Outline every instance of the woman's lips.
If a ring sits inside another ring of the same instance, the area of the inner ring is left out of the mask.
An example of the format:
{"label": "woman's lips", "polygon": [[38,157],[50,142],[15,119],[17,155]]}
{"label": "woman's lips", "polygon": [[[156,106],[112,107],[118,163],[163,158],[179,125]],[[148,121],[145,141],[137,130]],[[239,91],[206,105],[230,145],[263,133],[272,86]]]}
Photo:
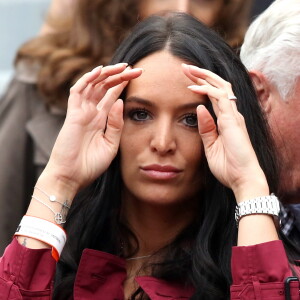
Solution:
{"label": "woman's lips", "polygon": [[140,168],[142,173],[148,177],[153,178],[151,179],[166,180],[171,179],[176,177],[183,171],[179,169],[172,166],[166,165],[165,166],[159,165],[149,165]]}

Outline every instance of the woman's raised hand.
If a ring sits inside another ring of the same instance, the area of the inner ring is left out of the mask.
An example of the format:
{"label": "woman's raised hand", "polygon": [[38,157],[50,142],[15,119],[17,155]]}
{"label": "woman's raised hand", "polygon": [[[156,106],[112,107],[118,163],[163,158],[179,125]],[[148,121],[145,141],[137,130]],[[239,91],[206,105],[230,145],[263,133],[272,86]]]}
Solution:
{"label": "woman's raised hand", "polygon": [[106,170],[115,156],[118,150],[123,124],[123,102],[118,98],[129,80],[136,78],[141,75],[143,69],[133,69],[127,68],[127,64],[121,63],[116,65],[104,67],[98,67],[81,77],[71,89],[70,94],[66,119],[56,141],[48,165],[47,163],[46,172],[54,177],[67,183],[78,189],[90,183]]}
{"label": "woman's raised hand", "polygon": [[203,104],[197,107],[197,112],[199,132],[203,141],[205,152],[210,170],[219,181],[233,190],[238,202],[257,196],[261,193],[264,195],[269,193],[268,187],[265,176],[260,166],[249,138],[244,119],[242,115],[237,111],[236,99],[230,100],[234,95],[230,83],[224,80],[213,72],[193,66],[183,64],[183,70],[186,76],[190,78],[196,84],[189,87],[193,92],[202,95],[207,95],[212,103],[217,119],[217,126],[211,115]]}

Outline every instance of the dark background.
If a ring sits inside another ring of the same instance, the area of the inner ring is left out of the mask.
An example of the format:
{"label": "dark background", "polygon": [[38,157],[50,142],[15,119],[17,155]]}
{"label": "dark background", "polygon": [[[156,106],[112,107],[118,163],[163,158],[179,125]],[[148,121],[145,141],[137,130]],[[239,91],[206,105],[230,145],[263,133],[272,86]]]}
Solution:
{"label": "dark background", "polygon": [[254,0],[252,11],[252,19],[251,21],[259,14],[267,8],[273,1],[274,0]]}

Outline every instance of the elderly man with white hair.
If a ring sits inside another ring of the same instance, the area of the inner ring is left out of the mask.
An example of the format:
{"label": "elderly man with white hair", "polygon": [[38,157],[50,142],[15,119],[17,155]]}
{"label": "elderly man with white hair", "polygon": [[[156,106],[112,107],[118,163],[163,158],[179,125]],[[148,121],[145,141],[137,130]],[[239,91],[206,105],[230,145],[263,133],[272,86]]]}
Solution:
{"label": "elderly man with white hair", "polygon": [[269,8],[256,18],[247,31],[240,55],[252,78],[261,106],[264,110],[273,135],[278,152],[280,165],[280,196],[283,204],[281,219],[283,232],[290,238],[300,244],[300,0],[276,0]]}

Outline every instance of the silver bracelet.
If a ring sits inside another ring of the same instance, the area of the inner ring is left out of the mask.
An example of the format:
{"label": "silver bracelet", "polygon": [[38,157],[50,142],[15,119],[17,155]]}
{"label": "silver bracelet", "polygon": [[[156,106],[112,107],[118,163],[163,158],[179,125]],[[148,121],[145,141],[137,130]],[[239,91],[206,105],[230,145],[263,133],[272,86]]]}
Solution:
{"label": "silver bracelet", "polygon": [[47,193],[37,186],[33,187],[42,193],[49,198],[49,201],[54,202],[56,202],[62,205],[63,209],[64,208],[70,209],[70,206],[66,203],[68,203],[68,200],[67,200],[63,203],[62,203],[58,201],[57,202],[57,197],[55,195],[51,195],[47,194]]}
{"label": "silver bracelet", "polygon": [[63,218],[63,216],[61,212],[55,212],[53,208],[46,203],[36,197],[32,195],[32,198],[42,204],[48,208],[53,212],[54,216],[54,220],[56,224],[63,224],[67,221]]}
{"label": "silver bracelet", "polygon": [[278,217],[280,209],[280,207],[278,199],[274,194],[271,194],[271,195],[259,197],[244,201],[240,203],[236,206],[235,215],[235,219],[237,223],[238,224],[240,220],[243,216],[254,214],[265,214],[272,215]]}

